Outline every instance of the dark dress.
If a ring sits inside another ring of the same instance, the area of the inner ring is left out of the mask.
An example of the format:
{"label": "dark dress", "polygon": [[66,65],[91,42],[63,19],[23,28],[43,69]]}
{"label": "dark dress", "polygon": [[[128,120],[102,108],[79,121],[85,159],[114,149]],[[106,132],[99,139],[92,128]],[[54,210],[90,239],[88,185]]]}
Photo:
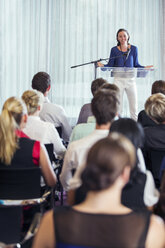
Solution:
{"label": "dark dress", "polygon": [[70,207],[64,207],[60,208],[56,208],[54,211],[55,237],[56,239],[56,248],[121,248],[144,248],[150,220],[150,212],[131,212],[127,214],[93,214],[81,212],[77,211]]}
{"label": "dark dress", "polygon": [[[32,140],[28,138],[19,138],[19,144],[18,142],[19,147],[16,151],[10,165],[8,166],[7,167],[4,163],[0,162],[0,167],[3,168],[9,168],[7,169],[14,168],[27,168],[36,167],[36,165],[34,163],[35,156],[33,156],[37,153],[39,153],[39,149],[38,151],[36,151],[36,147],[38,150],[40,146],[40,143],[37,141]],[[37,143],[37,147],[36,145]],[[35,148],[35,152],[34,150]]]}

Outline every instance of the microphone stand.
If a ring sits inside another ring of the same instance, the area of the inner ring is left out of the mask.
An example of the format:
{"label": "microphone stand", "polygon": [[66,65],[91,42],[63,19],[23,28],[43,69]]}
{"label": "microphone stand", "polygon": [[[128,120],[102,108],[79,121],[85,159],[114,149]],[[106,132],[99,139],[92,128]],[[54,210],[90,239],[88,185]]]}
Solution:
{"label": "microphone stand", "polygon": [[81,64],[73,66],[71,66],[71,69],[82,66],[90,64],[94,64],[94,79],[98,78],[97,77],[97,69],[98,65],[97,67],[97,62],[101,62],[102,61],[107,60],[110,58],[102,59],[100,57],[100,59],[93,61]]}
{"label": "microphone stand", "polygon": [[103,59],[100,58],[100,59],[93,61],[77,65],[73,66],[71,66],[71,69],[82,66],[90,64],[94,64],[94,79],[98,78],[97,77],[97,69],[98,65],[97,67],[97,62],[101,62],[102,61],[114,59],[125,56],[126,55],[128,55],[128,52],[127,52],[125,53],[124,53],[121,55],[109,58]]}

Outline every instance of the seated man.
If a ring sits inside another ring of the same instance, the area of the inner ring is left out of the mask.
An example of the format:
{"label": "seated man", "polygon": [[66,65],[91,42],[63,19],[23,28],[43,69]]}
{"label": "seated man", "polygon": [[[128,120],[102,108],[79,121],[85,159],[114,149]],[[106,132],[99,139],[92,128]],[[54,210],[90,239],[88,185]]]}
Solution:
{"label": "seated man", "polygon": [[68,142],[72,130],[70,125],[69,124],[66,114],[63,108],[60,106],[56,104],[50,103],[50,102],[47,96],[50,90],[51,85],[50,87],[51,80],[50,75],[45,72],[37,72],[39,73],[35,74],[32,80],[32,88],[37,90],[43,93],[44,97],[44,101],[42,109],[40,112],[40,118],[44,121],[52,122],[57,129],[57,131],[60,126],[62,130],[62,134],[61,135],[64,141]]}
{"label": "seated man", "polygon": [[72,171],[76,169],[79,165],[80,166],[85,163],[87,153],[91,146],[97,141],[107,136],[108,134],[111,123],[117,114],[119,102],[115,92],[112,92],[108,90],[102,89],[97,92],[92,100],[91,104],[92,112],[94,116],[96,119],[96,125],[95,129],[92,133],[85,137],[79,140],[77,140],[69,144],[68,148],[65,155],[62,170],[60,177],[61,182],[63,187],[65,191],[69,190],[69,181],[72,177]]}
{"label": "seated man", "polygon": [[[89,116],[87,122],[88,123],[82,123],[78,124],[73,128],[70,139],[70,142],[80,139],[88,135],[93,131],[94,131],[96,125],[96,121],[94,117],[95,116]],[[105,89],[116,92],[119,98],[119,89],[115,84],[105,83],[103,85],[98,88],[101,89]],[[101,78],[99,79],[98,77],[97,81],[97,85],[99,82],[103,82],[103,79]],[[96,87],[96,80],[94,80],[92,84],[93,86],[95,85]],[[92,113],[91,115],[93,115]],[[91,109],[91,106],[90,107]]]}
{"label": "seated man", "polygon": [[[88,104],[84,104],[81,109],[79,115],[78,119],[77,124],[83,123],[87,123],[88,117],[93,115],[91,108],[91,103],[86,103]],[[96,78],[98,79],[93,80],[91,86],[91,92],[93,96],[94,96],[99,89],[103,84],[108,83],[105,79],[101,78]]]}

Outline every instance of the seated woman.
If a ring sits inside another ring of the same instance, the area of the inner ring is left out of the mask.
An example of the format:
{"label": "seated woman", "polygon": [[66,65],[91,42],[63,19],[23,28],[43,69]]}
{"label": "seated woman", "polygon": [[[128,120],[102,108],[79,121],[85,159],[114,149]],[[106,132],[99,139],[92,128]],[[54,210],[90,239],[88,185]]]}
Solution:
{"label": "seated woman", "polygon": [[56,157],[58,156],[62,159],[66,150],[64,146],[56,129],[52,123],[41,120],[39,116],[40,110],[41,110],[44,98],[42,93],[38,91],[34,90],[28,90],[23,93],[22,98],[24,101],[27,107],[28,113],[28,117],[26,125],[24,129],[23,128],[23,132],[31,138],[35,140],[37,140],[43,143],[43,144],[47,144],[52,143],[54,148],[54,152]]}
{"label": "seated woman", "polygon": [[142,127],[140,124],[129,118],[122,118],[118,120],[113,122],[110,128],[110,132],[117,132],[122,134],[128,138],[132,143],[134,146],[136,150],[136,162],[135,166],[131,172],[129,181],[123,189],[122,196],[122,203],[128,207],[132,208],[151,207],[155,204],[157,203],[159,197],[159,193],[155,186],[153,177],[150,171],[145,169],[144,170],[145,164],[142,152],[140,148],[144,147],[143,146],[144,140],[144,132]]}
{"label": "seated woman", "polygon": [[7,99],[3,106],[2,112],[0,116],[0,167],[3,168],[27,168],[36,166],[40,166],[44,178],[47,185],[53,187],[56,183],[56,177],[51,165],[48,155],[44,146],[40,144],[40,142],[29,139],[21,130],[25,127],[27,120],[27,109],[24,103],[21,99],[15,97],[11,97]]}
{"label": "seated woman", "polygon": [[135,151],[133,146],[130,141],[123,136],[113,132],[109,137],[97,141],[90,150],[87,157],[86,167],[82,174],[83,187],[87,189],[87,195],[84,202],[78,205],[71,207],[68,206],[53,210],[49,212],[44,216],[33,244],[32,248],[47,248],[60,247],[76,248],[80,247],[115,248],[123,247],[130,248],[134,247],[138,248],[142,247],[151,248],[163,248],[165,244],[164,226],[163,222],[160,218],[153,215],[147,211],[140,212],[133,211],[121,204],[121,193],[122,189],[129,179],[130,171],[135,163]]}
{"label": "seated woman", "polygon": [[[146,170],[144,159],[140,147],[142,147],[144,138],[144,133],[143,129],[140,124],[129,118],[120,118],[112,123],[110,128],[110,132],[117,132],[122,134],[128,138],[133,144],[136,149],[136,165],[131,172],[130,180],[122,190],[122,203],[128,207],[135,209],[149,207],[151,207],[158,202],[159,192],[155,189],[154,181],[152,175],[150,171]],[[68,201],[71,205],[75,202],[77,203],[82,201],[84,198],[86,193],[82,187],[81,184],[80,176],[85,166],[80,166],[76,171],[73,178],[70,181],[70,190],[68,193]]]}

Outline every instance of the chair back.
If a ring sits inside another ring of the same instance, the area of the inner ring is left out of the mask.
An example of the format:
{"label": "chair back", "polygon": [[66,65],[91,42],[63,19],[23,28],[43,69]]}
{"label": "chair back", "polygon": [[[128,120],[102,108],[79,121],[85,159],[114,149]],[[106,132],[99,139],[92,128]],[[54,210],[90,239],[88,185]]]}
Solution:
{"label": "chair back", "polygon": [[62,137],[62,127],[60,126],[58,127],[56,127],[56,129],[61,139]]}
{"label": "chair back", "polygon": [[21,228],[22,214],[22,210],[21,206],[6,206],[0,205],[0,242],[2,242],[6,244],[10,244],[17,243],[20,241],[21,233]]}
{"label": "chair back", "polygon": [[6,168],[0,169],[0,199],[20,200],[25,199],[39,198],[40,196],[40,180],[41,172],[39,167],[32,167],[34,168],[14,169],[10,168],[10,169]]}
{"label": "chair back", "polygon": [[55,160],[54,149],[53,144],[51,143],[49,144],[45,144],[46,149],[48,153],[50,161],[51,161],[51,163]]}

